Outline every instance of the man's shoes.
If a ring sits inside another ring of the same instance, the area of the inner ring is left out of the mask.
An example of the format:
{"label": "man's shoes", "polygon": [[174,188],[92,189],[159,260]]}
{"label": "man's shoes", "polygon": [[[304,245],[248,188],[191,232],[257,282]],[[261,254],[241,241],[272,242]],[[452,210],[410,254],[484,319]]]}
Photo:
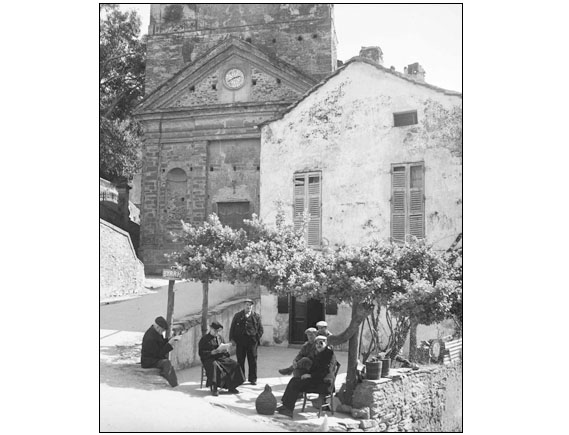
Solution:
{"label": "man's shoes", "polygon": [[250,381],[250,384],[253,385],[257,385],[256,381]]}
{"label": "man's shoes", "polygon": [[212,386],[211,388],[212,394],[213,396],[217,396],[219,395],[217,386]]}
{"label": "man's shoes", "polygon": [[283,406],[282,409],[277,408],[277,410],[279,413],[290,417],[293,418],[293,411]]}
{"label": "man's shoes", "polygon": [[278,370],[281,375],[290,375],[292,374],[294,369],[292,367],[288,367],[288,368]]}
{"label": "man's shoes", "polygon": [[239,394],[239,391],[237,389],[233,388],[234,389],[230,389],[227,391],[231,394]]}
{"label": "man's shoes", "polygon": [[276,410],[277,411],[278,411],[282,410],[286,408],[284,405],[281,405],[277,407]]}

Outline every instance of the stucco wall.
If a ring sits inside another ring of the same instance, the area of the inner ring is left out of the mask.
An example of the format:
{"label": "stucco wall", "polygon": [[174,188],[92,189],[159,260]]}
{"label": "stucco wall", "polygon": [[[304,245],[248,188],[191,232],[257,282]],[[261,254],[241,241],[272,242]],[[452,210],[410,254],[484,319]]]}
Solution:
{"label": "stucco wall", "polygon": [[374,420],[379,424],[382,431],[393,432],[462,432],[462,365],[455,364],[448,366],[431,366],[388,378],[383,378],[377,381],[365,380],[356,386],[353,398],[353,407],[360,409],[366,407],[370,407],[370,418]]}
{"label": "stucco wall", "polygon": [[[201,328],[201,314],[176,319],[173,323],[173,330],[177,333],[182,333],[181,338],[170,354],[170,359],[174,367],[178,369],[187,368],[201,363],[199,356],[199,341],[202,337]],[[229,341],[229,333],[232,320],[234,315],[243,309],[243,304],[244,298],[236,298],[222,303],[221,303],[209,311],[208,316],[208,326],[213,321],[217,321],[223,325],[222,336],[227,344]],[[260,309],[260,303],[257,298],[254,308],[258,313]]]}
{"label": "stucco wall", "polygon": [[129,235],[127,232],[101,219],[100,220],[100,300],[116,296],[121,296],[138,293],[142,288],[144,280],[144,266],[137,257]]}
{"label": "stucco wall", "polygon": [[[447,248],[462,230],[462,149],[445,134],[445,111],[452,111],[455,106],[461,106],[461,98],[419,85],[362,62],[354,62],[313,92],[282,118],[263,127],[261,142],[261,217],[268,222],[274,222],[276,211],[276,201],[282,201],[290,219],[292,215],[293,187],[292,178],[296,171],[322,171],[322,235],[332,246],[362,244],[372,236],[385,240],[390,237],[391,189],[391,164],[425,161],[425,235],[436,247]],[[393,128],[393,112],[417,110],[419,124]]]}

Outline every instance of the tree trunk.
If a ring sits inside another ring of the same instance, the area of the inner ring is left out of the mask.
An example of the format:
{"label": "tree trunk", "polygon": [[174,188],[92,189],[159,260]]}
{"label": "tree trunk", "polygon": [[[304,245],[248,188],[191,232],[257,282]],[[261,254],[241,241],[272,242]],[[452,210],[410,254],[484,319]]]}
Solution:
{"label": "tree trunk", "polygon": [[358,332],[360,326],[368,315],[373,312],[373,306],[369,307],[354,302],[352,305],[352,318],[350,323],[346,329],[341,334],[329,336],[328,339],[328,343],[333,346],[341,344],[348,341],[352,336]]}
{"label": "tree trunk", "polygon": [[207,280],[201,283],[203,287],[202,300],[202,311],[201,324],[202,336],[206,334],[208,329],[207,323],[208,321],[208,298],[209,284]]}
{"label": "tree trunk", "polygon": [[[357,379],[356,373],[357,369],[358,349],[359,338],[357,329],[349,339],[348,360],[347,366],[346,389],[345,400],[347,405],[352,405],[353,394],[356,387]],[[358,304],[354,303],[352,307],[352,320],[358,318]],[[359,328],[362,322],[360,322]]]}
{"label": "tree trunk", "polygon": [[409,360],[412,362],[417,362],[417,330],[418,324],[416,321],[412,320],[411,322],[409,336]]}

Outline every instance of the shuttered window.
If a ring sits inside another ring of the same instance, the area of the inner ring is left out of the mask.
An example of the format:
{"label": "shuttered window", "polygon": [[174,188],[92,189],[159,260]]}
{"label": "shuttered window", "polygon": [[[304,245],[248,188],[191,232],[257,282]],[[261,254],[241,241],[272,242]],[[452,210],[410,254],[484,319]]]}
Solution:
{"label": "shuttered window", "polygon": [[288,313],[289,311],[289,303],[288,296],[279,296],[277,300],[277,303],[278,313]]}
{"label": "shuttered window", "polygon": [[392,166],[391,228],[391,236],[393,241],[404,242],[410,236],[421,238],[425,238],[424,205],[424,165],[421,161],[420,163],[398,164]]}
{"label": "shuttered window", "polygon": [[303,216],[304,212],[308,213],[309,217],[305,234],[308,246],[319,247],[321,243],[321,175],[318,171],[309,173],[295,174],[294,179],[294,197],[293,201],[294,213],[294,221],[295,229],[301,228],[303,221]]}

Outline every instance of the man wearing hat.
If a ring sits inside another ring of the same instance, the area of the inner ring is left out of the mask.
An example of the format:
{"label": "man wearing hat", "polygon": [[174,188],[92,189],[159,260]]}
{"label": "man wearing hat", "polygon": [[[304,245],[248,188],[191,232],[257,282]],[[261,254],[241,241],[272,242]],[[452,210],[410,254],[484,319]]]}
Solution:
{"label": "man wearing hat", "polygon": [[236,351],[237,361],[245,374],[245,358],[247,358],[248,364],[248,380],[252,385],[256,385],[257,377],[257,349],[264,331],[259,314],[253,312],[254,301],[248,298],[244,302],[244,309],[236,314],[233,318],[230,329],[229,338],[236,346]]}
{"label": "man wearing hat", "polygon": [[169,328],[168,324],[164,318],[159,316],[145,333],[143,337],[141,355],[141,368],[161,368],[160,375],[164,377],[172,387],[178,386],[177,376],[175,371],[167,357],[168,354],[173,348],[174,343],[178,341],[180,337],[176,336],[169,339],[164,338],[163,333]]}
{"label": "man wearing hat", "polygon": [[207,378],[206,386],[211,387],[213,396],[218,396],[218,388],[223,388],[228,389],[230,394],[237,394],[240,392],[235,388],[242,384],[245,379],[242,369],[236,361],[230,358],[229,349],[224,343],[223,339],[220,335],[223,327],[219,322],[213,321],[210,326],[209,332],[201,338],[198,346],[200,359],[205,369]]}
{"label": "man wearing hat", "polygon": [[309,371],[315,354],[315,338],[317,335],[317,329],[312,327],[305,330],[305,333],[308,339],[302,346],[299,352],[293,361],[292,365],[284,369],[280,369],[279,373],[283,375],[288,375],[293,374],[294,377],[300,377]]}
{"label": "man wearing hat", "polygon": [[292,418],[296,400],[297,400],[300,392],[317,390],[323,393],[331,391],[331,387],[335,380],[335,375],[336,359],[333,350],[327,344],[327,337],[320,335],[315,338],[316,350],[312,366],[307,374],[303,374],[300,378],[293,377],[289,382],[282,397],[282,401],[283,405],[278,407],[277,411]]}
{"label": "man wearing hat", "polygon": [[316,323],[316,326],[318,330],[318,334],[321,335],[328,337],[333,334],[328,330],[328,327],[327,322],[323,321],[320,321]]}

